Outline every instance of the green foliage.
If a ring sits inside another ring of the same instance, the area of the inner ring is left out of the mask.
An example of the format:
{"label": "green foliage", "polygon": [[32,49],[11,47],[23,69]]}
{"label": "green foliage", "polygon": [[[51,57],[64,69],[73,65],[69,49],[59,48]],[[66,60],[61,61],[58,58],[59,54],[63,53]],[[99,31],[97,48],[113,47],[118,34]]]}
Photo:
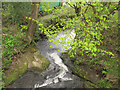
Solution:
{"label": "green foliage", "polygon": [[[56,42],[52,39],[56,36],[61,32],[65,30],[69,30],[70,31],[74,29],[76,33],[76,36],[73,43],[71,42],[69,42],[73,48],[68,51],[69,56],[79,65],[80,63],[89,62],[89,65],[95,65],[100,64],[104,66],[108,71],[102,71],[102,74],[106,74],[110,73],[117,76],[118,74],[117,69],[118,68],[113,66],[118,63],[118,59],[116,57],[114,49],[119,50],[119,46],[116,39],[114,38],[117,38],[118,34],[117,35],[118,30],[117,26],[118,22],[118,16],[117,14],[118,12],[116,3],[106,3],[108,4],[98,2],[86,3],[78,4],[80,3],[76,3],[70,2],[71,6],[77,5],[78,7],[82,7],[82,9],[80,13],[80,16],[77,17],[75,13],[76,12],[66,12],[70,10],[74,11],[73,10],[70,6],[70,8],[64,6],[60,8],[58,8],[53,11],[51,16],[49,20],[44,23],[50,23],[46,25],[42,24],[39,24],[40,23],[36,20],[32,20],[34,21],[38,24],[39,28],[40,33],[44,34],[49,37],[50,37],[49,41],[52,41],[54,45],[55,44],[57,45],[58,42]],[[101,81],[97,83],[102,87],[105,87],[105,85],[108,89],[112,85],[108,82],[104,80],[101,80]],[[63,42],[60,43],[65,43],[65,38],[62,38]],[[110,43],[113,47],[111,51],[111,48],[109,47],[110,45]],[[49,9],[45,9],[46,12],[50,10]],[[100,63],[103,59],[104,63]],[[53,48],[55,47],[51,46],[49,47]],[[32,18],[28,18],[26,19],[30,19]],[[78,59],[75,58],[77,57]]]}
{"label": "green foliage", "polygon": [[102,79],[98,81],[97,80],[97,84],[99,84],[100,88],[111,88],[112,86],[113,85],[109,82],[103,79]]}
{"label": "green foliage", "polygon": [[[111,53],[113,52],[107,52],[106,50],[98,49],[97,46],[98,46],[102,43],[101,38],[102,40],[102,36],[101,31],[106,30],[107,30],[111,27],[111,23],[109,26],[108,22],[111,22],[111,20],[107,20],[104,18],[102,17],[106,16],[107,17],[106,13],[107,14],[110,11],[108,7],[107,9],[105,6],[105,12],[100,14],[100,15],[97,14],[103,10],[102,5],[103,7],[103,4],[96,2],[98,3],[92,3],[93,6],[95,6],[97,13],[95,14],[99,16],[96,16],[100,18],[100,21],[96,23],[95,21],[92,21],[95,20],[95,17],[92,17],[95,15],[87,16],[89,13],[84,13],[84,15],[86,19],[87,25],[85,25],[85,22],[83,22],[77,17],[74,18],[69,20],[68,22],[66,17],[64,20],[63,18],[59,18],[57,15],[56,17],[53,13],[53,18],[57,18],[55,20],[57,23],[55,28],[54,24],[53,26],[49,25],[48,27],[45,27],[41,24],[38,25],[40,26],[39,30],[42,31],[40,32],[45,34],[49,37],[54,36],[58,35],[56,34],[62,31],[62,30],[58,28],[59,26],[57,25],[65,26],[61,29],[65,30],[66,29],[71,29],[71,31],[74,27],[75,28],[77,36],[76,35],[76,39],[72,45],[73,45],[73,47],[70,51],[69,54],[73,56],[73,55],[78,52],[76,52],[78,48],[80,48],[83,50],[80,52],[83,56],[83,54],[87,54],[90,58],[93,58],[97,56],[97,54],[102,53],[102,55],[103,55],[107,54],[111,56],[111,54],[113,59],[114,55],[114,54]],[[58,10],[60,13],[60,9],[56,9],[55,12],[55,14]],[[87,5],[83,8],[82,12],[83,10],[84,12],[84,10]],[[76,27],[76,25],[77,24],[81,27]],[[77,3],[73,3],[70,5],[74,4],[73,5]],[[81,4],[81,6],[85,6],[83,5]],[[111,18],[111,16],[108,17]],[[92,20],[90,20],[91,18]],[[54,41],[53,43],[55,43]],[[53,30],[50,30],[51,29]],[[54,35],[53,34],[54,32]]]}
{"label": "green foliage", "polygon": [[54,10],[55,5],[57,7],[59,7],[59,5],[57,5],[57,2],[41,2],[40,4],[39,13],[40,11],[40,16],[48,15],[49,14],[53,12]]}
{"label": "green foliage", "polygon": [[[117,39],[115,39],[115,37],[117,38],[118,34],[117,35],[118,30],[117,26],[118,18],[117,20],[118,16],[115,14],[110,14],[111,10],[112,10],[118,6],[113,5],[115,4],[114,3],[110,4],[113,6],[112,8],[107,6],[103,7],[102,7],[103,5],[99,3],[93,3],[91,4],[95,6],[97,13],[96,11],[96,15],[93,13],[89,12],[83,13],[86,20],[82,21],[77,21],[77,19],[74,19],[75,22],[76,20],[75,26],[78,22],[80,26],[79,28],[76,28],[76,31],[77,35],[75,40],[73,44],[72,43],[73,47],[70,51],[69,49],[69,54],[74,60],[77,52],[77,56],[83,56],[87,55],[87,60],[83,61],[84,63],[85,62],[89,61],[91,64],[92,65],[100,64],[100,63],[102,59],[106,63],[102,64],[101,62],[102,66],[103,64],[108,71],[109,72],[103,71],[102,70],[102,74],[108,74],[108,73],[112,75],[118,76],[118,66],[114,67],[115,63],[118,64],[118,60],[114,59],[116,58],[114,52],[115,54],[114,47],[118,46],[118,43],[116,43],[118,39]],[[101,87],[103,86],[109,88],[111,87],[111,84],[110,86],[108,81],[106,84],[106,81],[102,81],[99,83]],[[109,48],[107,44],[109,44],[109,43],[113,46],[112,51],[104,48],[103,49],[103,44],[107,46],[104,46],[104,47]],[[82,59],[75,59],[79,61],[77,61],[78,64],[81,63],[82,61]],[[88,9],[88,11],[92,9],[92,7]],[[98,21],[96,18],[96,17],[100,19]],[[84,6],[83,10],[84,12],[84,8],[87,9]],[[113,37],[112,38],[110,37],[113,36],[114,36],[114,38],[113,40]],[[111,41],[108,41],[106,40],[110,40]],[[114,27],[115,25],[116,27],[116,28]],[[109,35],[111,33],[111,36]],[[105,41],[104,41],[105,38],[106,41]],[[84,56],[83,60],[85,58]],[[117,13],[117,10],[116,11]],[[111,15],[108,15],[109,14]],[[113,33],[114,31],[114,34]]]}
{"label": "green foliage", "polygon": [[16,24],[14,23],[18,24],[21,24],[24,20],[24,16],[30,15],[31,11],[30,13],[30,3],[26,2],[27,3],[19,2],[5,2],[7,3],[3,3],[4,8],[2,13],[3,17],[4,20],[5,18],[4,22],[7,21],[9,21],[9,24],[13,24],[11,23]]}
{"label": "green foliage", "polygon": [[9,64],[13,61],[12,58],[13,55],[18,53],[18,51],[19,53],[22,48],[23,44],[26,45],[27,44],[27,40],[24,38],[25,34],[26,33],[19,33],[15,36],[11,36],[13,35],[7,34],[3,35],[2,42],[3,51],[2,54],[3,62],[3,66],[5,69],[8,65],[9,67]]}
{"label": "green foliage", "polygon": [[4,87],[4,82],[2,82],[2,76],[5,77],[4,73],[3,72],[1,67],[0,70],[0,82],[1,80],[0,85],[0,89],[4,88],[3,85]]}
{"label": "green foliage", "polygon": [[[91,10],[93,10],[92,6],[91,8],[90,6],[85,14],[84,11],[86,10],[87,6],[81,5],[85,7],[82,8],[83,13],[82,11],[82,15],[83,14],[81,17],[84,15],[84,21],[78,18],[81,18],[79,17],[75,17],[71,19],[67,20],[67,18],[60,18],[62,19],[57,18],[56,21],[60,21],[57,24],[59,23],[65,27],[61,28],[64,30],[67,29],[71,29],[71,30],[75,28],[76,34],[77,34],[75,39],[74,42],[75,43],[71,43],[72,47],[73,48],[68,51],[70,52],[68,52],[71,58],[76,58],[76,55],[80,56],[84,56],[85,55],[88,57],[86,61],[83,62],[89,61],[89,62],[94,65],[99,64],[103,59],[106,64],[100,63],[103,65],[105,65],[105,67],[108,71],[109,72],[103,71],[102,70],[102,74],[106,74],[110,73],[110,74],[118,76],[118,67],[114,67],[114,65],[118,63],[118,60],[114,59],[116,58],[114,53],[116,52],[103,48],[103,44],[105,44],[107,48],[107,44],[111,43],[114,46],[112,47],[117,47],[119,46],[117,42],[116,44],[117,41],[114,41],[114,39],[111,40],[111,36],[116,37],[117,39],[118,33],[117,35],[118,30],[117,26],[118,22],[118,16],[116,15],[118,10],[113,11],[116,13],[112,13],[111,14],[112,10],[116,9],[117,5],[116,7],[115,3],[111,3],[109,4],[113,7],[109,7],[109,6],[108,2],[107,5],[103,7],[103,4],[101,3],[95,3],[93,2],[92,4],[95,8],[96,9],[96,13],[89,12]],[[100,84],[101,86],[111,87],[111,84],[107,83],[105,82],[107,81],[103,81],[103,84],[101,81]],[[102,33],[104,32],[112,33],[107,35],[107,33],[106,34]],[[107,39],[111,41],[105,42],[104,39],[107,40]],[[81,60],[79,60],[78,63],[81,63]],[[51,31],[48,33],[52,32],[54,31]],[[53,32],[56,34],[58,33]],[[114,35],[113,33],[114,31]],[[76,60],[78,60],[77,58]],[[107,67],[106,65],[107,63]],[[57,12],[57,9],[56,10]],[[114,48],[113,49],[114,51]],[[112,72],[114,73],[111,73]],[[108,85],[105,85],[106,84]]]}
{"label": "green foliage", "polygon": [[[22,28],[17,30],[13,30],[15,29],[11,26],[13,29],[12,31],[11,29],[7,27],[3,27],[3,32],[4,34],[2,36],[2,51],[3,49],[2,54],[2,63],[3,61],[2,65],[2,69],[1,72],[2,70],[1,74],[2,72],[2,77],[0,78],[4,79],[6,78],[4,72],[6,69],[9,69],[9,66],[14,60],[15,55],[20,53],[23,52],[24,52],[24,48],[28,43],[27,44],[28,40],[26,38],[26,33],[21,31],[24,31],[22,30],[27,28],[27,26],[22,26]],[[2,82],[2,87],[5,88],[5,84],[6,83]]]}
{"label": "green foliage", "polygon": [[27,30],[28,28],[29,27],[25,25],[21,25],[22,28],[20,29],[22,33],[23,30]]}

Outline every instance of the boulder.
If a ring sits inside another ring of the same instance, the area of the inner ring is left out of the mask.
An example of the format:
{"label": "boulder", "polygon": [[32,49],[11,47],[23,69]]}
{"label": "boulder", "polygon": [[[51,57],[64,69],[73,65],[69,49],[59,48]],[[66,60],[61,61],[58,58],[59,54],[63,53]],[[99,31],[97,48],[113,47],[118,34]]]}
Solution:
{"label": "boulder", "polygon": [[30,47],[26,49],[26,52],[20,55],[18,56],[20,57],[16,57],[16,58],[11,64],[8,70],[5,71],[5,75],[6,77],[4,81],[5,81],[6,86],[7,86],[13,82],[14,81],[20,78],[23,74],[29,70],[36,70],[40,72],[41,72],[46,69],[49,65],[49,61],[43,56],[41,55],[39,49],[38,51],[37,47]]}

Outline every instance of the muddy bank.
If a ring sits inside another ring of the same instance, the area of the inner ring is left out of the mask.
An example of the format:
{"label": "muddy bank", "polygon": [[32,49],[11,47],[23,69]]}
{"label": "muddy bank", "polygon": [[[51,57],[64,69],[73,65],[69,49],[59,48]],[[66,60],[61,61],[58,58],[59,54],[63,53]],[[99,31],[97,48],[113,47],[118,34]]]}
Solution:
{"label": "muddy bank", "polygon": [[9,69],[5,71],[5,75],[6,77],[4,81],[5,81],[6,86],[7,86],[18,79],[26,73],[26,72],[35,70],[36,71],[41,72],[45,70],[46,70],[46,69],[49,65],[49,61],[43,56],[41,55],[39,50],[38,50],[36,46],[31,46],[27,48],[25,52],[26,53],[23,53],[19,55],[18,54],[14,60],[14,62],[12,62]]}

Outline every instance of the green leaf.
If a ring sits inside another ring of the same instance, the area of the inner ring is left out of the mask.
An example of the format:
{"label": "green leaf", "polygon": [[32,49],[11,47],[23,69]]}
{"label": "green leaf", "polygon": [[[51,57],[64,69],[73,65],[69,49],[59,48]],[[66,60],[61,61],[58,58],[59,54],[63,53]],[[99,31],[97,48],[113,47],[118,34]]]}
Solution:
{"label": "green leaf", "polygon": [[60,50],[57,51],[60,52]]}
{"label": "green leaf", "polygon": [[43,24],[39,24],[39,26],[43,26]]}
{"label": "green leaf", "polygon": [[102,73],[102,74],[106,74],[107,72],[103,70]]}
{"label": "green leaf", "polygon": [[31,17],[29,17],[29,20],[31,20]]}

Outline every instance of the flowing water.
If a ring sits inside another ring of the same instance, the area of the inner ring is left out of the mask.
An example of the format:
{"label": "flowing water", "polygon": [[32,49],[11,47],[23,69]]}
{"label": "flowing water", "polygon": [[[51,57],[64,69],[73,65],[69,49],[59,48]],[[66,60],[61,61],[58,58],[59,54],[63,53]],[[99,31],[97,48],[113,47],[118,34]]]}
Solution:
{"label": "flowing water", "polygon": [[[37,44],[38,49],[40,50],[41,54],[42,55],[47,58],[50,62],[49,68],[45,71],[44,72],[35,74],[35,72],[29,72],[25,74],[25,75],[15,82],[14,87],[17,88],[42,88],[40,87],[45,88],[83,88],[83,83],[80,79],[80,78],[72,74],[68,67],[64,64],[61,58],[60,59],[61,52],[69,49],[71,48],[73,47],[71,47],[69,42],[73,42],[74,38],[75,38],[76,34],[74,30],[70,31],[66,30],[67,31],[64,31],[60,33],[55,37],[53,38],[55,42],[59,42],[56,44],[58,44],[57,46],[51,42],[47,39],[43,40],[40,40]],[[62,40],[63,37],[65,41],[64,42],[66,43],[61,43],[63,42],[63,38]],[[54,48],[50,48],[50,46],[54,46]],[[59,49],[59,53],[58,51]],[[16,84],[17,83],[19,84]]]}

